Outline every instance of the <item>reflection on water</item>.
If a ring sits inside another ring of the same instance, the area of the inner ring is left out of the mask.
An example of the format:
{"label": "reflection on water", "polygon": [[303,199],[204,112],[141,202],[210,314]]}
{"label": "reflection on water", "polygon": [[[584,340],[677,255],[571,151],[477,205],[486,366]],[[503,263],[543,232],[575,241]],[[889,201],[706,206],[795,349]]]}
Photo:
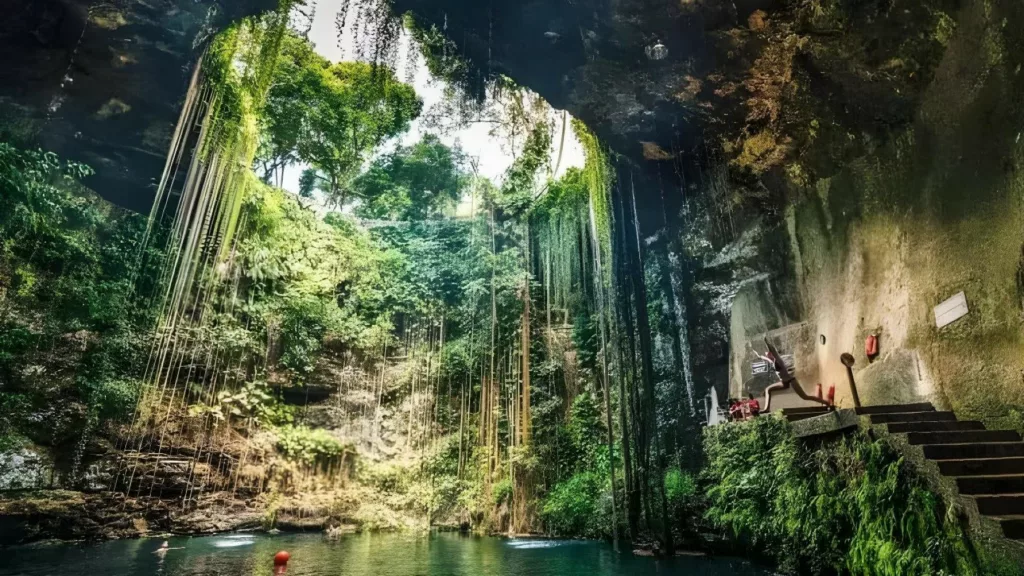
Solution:
{"label": "reflection on water", "polygon": [[255,543],[253,539],[222,539],[214,542],[212,546],[219,548],[227,548],[251,545],[251,544]]}
{"label": "reflection on water", "polygon": [[765,575],[770,573],[738,559],[682,558],[659,560],[614,553],[609,546],[596,542],[525,539],[510,540],[442,534],[426,537],[399,534],[351,535],[336,541],[326,541],[319,535],[238,535],[170,538],[171,549],[165,554],[154,554],[164,539],[116,541],[93,544],[49,544],[7,549],[0,564],[0,576],[24,575],[95,576],[150,576],[154,574],[181,576],[271,576],[273,555],[280,550],[289,550],[292,558],[287,572],[288,576],[618,576],[654,574],[670,576],[728,576]]}
{"label": "reflection on water", "polygon": [[506,544],[510,547],[520,549],[547,548],[571,544],[577,542],[571,541],[545,540],[525,540],[514,539],[506,541]]}

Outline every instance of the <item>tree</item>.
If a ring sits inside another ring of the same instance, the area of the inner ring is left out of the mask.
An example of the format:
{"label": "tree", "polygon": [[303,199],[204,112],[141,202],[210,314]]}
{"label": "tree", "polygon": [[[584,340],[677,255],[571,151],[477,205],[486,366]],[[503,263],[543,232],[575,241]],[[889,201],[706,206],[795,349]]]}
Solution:
{"label": "tree", "polygon": [[447,146],[434,135],[427,135],[419,142],[409,147],[400,147],[391,153],[380,157],[373,162],[368,170],[355,179],[352,186],[353,194],[363,199],[363,203],[357,211],[360,216],[370,218],[404,220],[422,220],[459,201],[464,187],[469,180],[465,171],[466,159],[461,149]]}
{"label": "tree", "polygon": [[316,53],[308,40],[289,33],[284,38],[273,81],[261,119],[261,138],[256,160],[262,173],[261,178],[269,184],[276,176],[278,186],[283,176],[285,167],[299,162],[298,144],[309,127],[309,119],[316,104],[323,73],[330,68],[330,62]]}
{"label": "tree", "polygon": [[270,182],[276,175],[279,185],[285,167],[299,163],[310,165],[300,181],[300,194],[310,195],[313,190],[320,190],[339,206],[347,202],[349,181],[362,166],[367,155],[382,142],[407,130],[411,121],[419,116],[423,104],[411,86],[400,83],[391,69],[358,62],[331,63],[315,53],[309,41],[294,34],[285,37],[262,116],[260,146],[256,161],[264,181]]}
{"label": "tree", "polygon": [[308,126],[298,144],[298,157],[312,167],[307,183],[324,192],[335,205],[342,206],[349,199],[349,181],[362,166],[365,156],[383,141],[407,130],[411,121],[418,116],[422,108],[422,102],[411,87],[398,81],[391,70],[363,63],[343,62],[334,65],[321,73],[321,81],[316,90],[308,119]]}

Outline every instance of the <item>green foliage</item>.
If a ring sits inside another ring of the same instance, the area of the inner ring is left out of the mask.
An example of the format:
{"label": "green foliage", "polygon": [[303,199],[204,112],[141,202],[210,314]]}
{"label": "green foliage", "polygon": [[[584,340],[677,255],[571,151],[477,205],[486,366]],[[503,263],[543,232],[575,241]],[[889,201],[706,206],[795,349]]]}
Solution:
{"label": "green foliage", "polygon": [[707,428],[705,437],[708,519],[760,553],[774,558],[786,572],[808,574],[844,572],[867,575],[980,574],[988,573],[971,549],[952,509],[947,511],[905,464],[895,449],[885,442],[860,435],[811,450],[802,447],[790,433],[786,421],[775,418],[761,418],[745,423]]}
{"label": "green foliage", "polygon": [[683,505],[696,494],[697,490],[696,480],[692,475],[685,472],[676,467],[672,467],[665,472],[664,484],[667,498],[671,506],[678,507]]}
{"label": "green foliage", "polygon": [[[601,252],[602,262],[611,263],[612,214],[611,216],[610,195],[613,176],[606,151],[597,137],[581,121],[574,119],[572,124],[573,130],[584,150],[585,162],[581,177],[587,189],[593,216],[597,239]],[[611,266],[605,265],[605,277],[601,281],[607,286],[611,285]]]}
{"label": "green foliage", "polygon": [[124,306],[139,253],[137,241],[143,230],[144,219],[113,210],[79,186],[76,180],[91,174],[91,170],[81,164],[61,162],[53,153],[20,150],[0,142],[0,269],[19,304],[35,308],[44,307],[48,310],[47,320],[62,323],[70,330],[93,329],[117,323],[124,319]]}
{"label": "green foliage", "polygon": [[568,419],[557,436],[559,469],[568,473],[568,477],[554,485],[541,501],[541,517],[548,530],[557,535],[569,537],[602,537],[611,530],[610,499],[609,458],[600,406],[596,398],[587,391],[575,397],[568,415]]}
{"label": "green foliage", "polygon": [[142,388],[142,382],[137,379],[113,379],[100,381],[89,385],[89,401],[95,411],[96,417],[100,420],[128,421],[134,410]]}
{"label": "green foliage", "polygon": [[[96,430],[95,423],[110,424],[126,421],[133,413],[149,343],[148,328],[152,326],[153,313],[144,299],[153,289],[160,255],[152,250],[143,253],[139,244],[147,226],[144,218],[114,209],[77,183],[92,171],[80,164],[63,162],[52,153],[19,149],[0,142],[0,391],[4,405],[0,434],[11,439],[24,435],[43,442],[80,437],[83,430]],[[43,428],[32,422],[46,411],[68,414]]]}
{"label": "green foliage", "polygon": [[[478,477],[471,475],[459,476],[459,465],[460,445],[458,435],[452,434],[442,440],[435,445],[437,449],[432,454],[428,455],[416,476],[419,481],[430,485],[424,492],[427,496],[422,505],[428,512],[431,518],[455,521],[469,517],[478,509],[479,505],[481,484]],[[471,445],[463,448],[471,449]],[[507,487],[511,491],[511,483]]]}
{"label": "green foliage", "polygon": [[565,426],[565,436],[570,441],[563,452],[562,458],[567,469],[579,471],[588,470],[607,470],[607,446],[604,442],[606,432],[602,420],[602,413],[597,399],[587,391],[575,397],[569,412],[568,422]]}
{"label": "green foliage", "polygon": [[81,211],[80,202],[75,202],[70,190],[78,180],[92,174],[91,169],[84,165],[72,162],[61,162],[56,154],[42,151],[20,150],[7,143],[0,142],[0,186],[4,192],[0,199],[4,208],[0,215],[0,224],[6,235],[15,238],[35,234],[60,234],[64,226],[75,222],[92,220],[90,213]]}
{"label": "green foliage", "polygon": [[283,5],[275,11],[267,13],[258,18],[247,18],[235,23],[214,38],[203,62],[203,69],[207,85],[211,86],[215,94],[207,129],[207,136],[202,149],[205,154],[220,154],[243,162],[243,166],[249,166],[256,151],[258,120],[266,102],[269,90],[275,78],[276,64],[288,33],[288,9]]}
{"label": "green foliage", "polygon": [[263,426],[288,425],[294,421],[294,408],[280,403],[263,380],[253,380],[245,383],[236,390],[222,390],[217,393],[215,405],[196,404],[189,407],[189,414],[193,416],[210,416],[219,421],[223,421],[230,417],[234,417],[247,425],[259,424]]}
{"label": "green foliage", "polygon": [[245,310],[250,320],[248,330],[255,333],[254,342],[274,342],[275,361],[298,378],[307,377],[314,369],[325,339],[330,338],[355,346],[371,346],[375,327],[390,325],[390,311],[374,302],[381,297],[379,290],[393,277],[384,273],[392,264],[392,256],[382,251],[368,234],[352,225],[345,216],[335,215],[321,221],[312,211],[302,207],[294,197],[280,190],[256,183],[252,188],[243,208],[246,225],[240,234],[239,247],[243,273],[248,281],[248,296]]}
{"label": "green foliage", "polygon": [[298,152],[299,142],[303,137],[313,107],[317,102],[316,97],[321,81],[321,74],[330,66],[330,62],[315,52],[313,45],[309,41],[289,32],[283,39],[274,74],[275,80],[268,94],[264,110],[260,117],[260,144],[256,159],[262,170],[262,179],[268,183],[274,175],[283,175],[283,168],[299,161]]}
{"label": "green foliage", "polygon": [[21,430],[26,424],[24,418],[31,410],[31,403],[29,398],[23,394],[0,391],[0,451],[6,451],[20,447],[26,441]]}
{"label": "green foliage", "polygon": [[313,429],[303,426],[286,425],[276,429],[277,441],[277,449],[288,459],[308,465],[325,465],[338,458],[347,452],[355,452],[352,448],[343,444],[329,433],[321,429]]}
{"label": "green foliage", "polygon": [[1016,408],[1011,408],[1008,414],[1009,426],[1022,433],[1024,433],[1024,411]]}
{"label": "green foliage", "polygon": [[411,33],[425,59],[427,66],[433,77],[443,79],[460,90],[467,97],[483,101],[486,95],[486,85],[488,80],[474,64],[463,56],[458,47],[443,31],[432,24],[426,26],[418,20],[413,12],[405,15],[405,26]]}
{"label": "green foliage", "polygon": [[502,213],[503,218],[516,219],[522,217],[531,209],[534,199],[538,192],[538,172],[548,163],[551,144],[550,126],[542,125],[533,128],[528,135],[522,151],[507,171],[501,187],[497,194],[492,200],[494,204]]}
{"label": "green foliage", "polygon": [[492,485],[492,497],[494,505],[498,507],[511,501],[514,487],[510,478],[504,477]]}
{"label": "green foliage", "polygon": [[259,160],[267,182],[274,173],[283,174],[284,167],[301,161],[312,167],[304,173],[300,182],[302,195],[309,196],[318,189],[339,206],[346,204],[350,190],[349,182],[357,173],[366,157],[383,141],[407,130],[410,122],[420,114],[422,103],[411,87],[399,82],[391,70],[359,62],[331,63],[314,52],[309,41],[292,33],[283,36],[271,75],[273,79],[262,116]]}
{"label": "green foliage", "polygon": [[548,530],[555,535],[598,538],[604,536],[605,527],[610,526],[610,521],[602,507],[602,498],[606,490],[607,474],[593,471],[585,471],[573,475],[567,480],[556,485],[542,502],[541,516]]}
{"label": "green foliage", "polygon": [[334,302],[320,298],[308,297],[302,298],[294,297],[285,300],[283,317],[280,326],[283,352],[280,358],[280,365],[299,374],[310,374],[315,367],[314,360],[321,349],[323,338],[328,328],[325,321],[336,306]]}
{"label": "green foliage", "polygon": [[446,308],[454,308],[463,302],[464,296],[463,290],[474,277],[482,277],[484,270],[478,267],[480,262],[467,259],[467,253],[474,249],[469,242],[469,226],[461,222],[446,221],[426,224],[413,224],[408,226],[376,228],[373,233],[381,248],[392,257],[389,268],[387,291],[380,305],[398,312],[430,315]]}
{"label": "green foliage", "polygon": [[403,220],[424,220],[456,205],[468,180],[465,170],[466,158],[461,149],[448,147],[435,136],[427,134],[420,142],[408,147],[400,146],[395,151],[376,158],[371,164],[368,170],[356,177],[352,184],[352,193],[363,201],[355,213],[364,218]]}

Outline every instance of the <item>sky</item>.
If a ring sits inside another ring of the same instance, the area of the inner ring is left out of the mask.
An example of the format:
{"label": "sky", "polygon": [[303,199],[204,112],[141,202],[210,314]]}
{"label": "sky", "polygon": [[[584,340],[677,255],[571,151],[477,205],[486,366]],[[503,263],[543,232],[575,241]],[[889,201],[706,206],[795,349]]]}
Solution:
{"label": "sky", "polygon": [[[513,160],[511,152],[500,138],[491,135],[492,123],[476,122],[447,133],[437,133],[441,140],[450,146],[459,145],[468,156],[476,160],[479,174],[499,183]],[[348,25],[340,39],[335,21],[344,0],[321,0],[315,4],[315,12],[308,36],[317,52],[333,62],[359,59],[356,41],[357,32],[353,24],[360,0],[351,0],[348,10]],[[441,80],[434,78],[427,69],[424,59],[408,33],[403,29],[396,66],[396,77],[409,81],[409,60],[415,61],[412,85],[424,103],[424,112],[443,101],[446,84]],[[557,178],[571,167],[583,167],[584,152],[571,128],[567,128]],[[418,141],[427,130],[422,120],[412,122],[411,129],[396,142],[389,143],[382,150],[391,149],[397,144],[409,145]],[[555,125],[550,165],[556,164],[561,133],[562,111],[551,109],[550,116]],[[284,188],[297,193],[302,166],[293,166],[285,173]],[[565,115],[570,122],[572,116]]]}

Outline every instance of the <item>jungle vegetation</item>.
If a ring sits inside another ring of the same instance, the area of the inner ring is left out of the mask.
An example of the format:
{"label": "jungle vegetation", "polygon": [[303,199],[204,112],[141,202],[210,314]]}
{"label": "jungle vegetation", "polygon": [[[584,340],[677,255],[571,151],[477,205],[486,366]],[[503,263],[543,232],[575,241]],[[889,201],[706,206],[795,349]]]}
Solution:
{"label": "jungle vegetation", "polygon": [[[530,97],[509,81],[469,95],[504,94],[516,159],[498,183],[478,176],[466,152],[429,133],[410,145],[395,142],[423,112],[419,96],[386,66],[361,62],[330,63],[289,27],[286,7],[281,12],[237,24],[216,38],[196,74],[150,218],[113,208],[82,185],[90,168],[27,147],[0,142],[0,448],[41,445],[59,452],[64,486],[82,486],[88,457],[100,443],[105,449],[230,455],[240,463],[204,489],[245,488],[282,495],[321,492],[341,496],[355,482],[374,489],[386,507],[425,518],[428,524],[464,524],[486,531],[657,542],[666,552],[707,532],[729,535],[792,573],[980,574],[984,559],[968,547],[957,523],[886,444],[860,436],[817,451],[798,446],[783,421],[772,418],[700,432],[689,366],[681,239],[642,237],[630,183],[616,180],[610,155],[581,122],[570,126],[585,149],[586,163],[555,178],[550,156],[559,139],[556,124],[524,104]],[[431,70],[458,85],[468,83],[465,67],[445,55],[443,36],[407,21],[424,47]],[[132,460],[119,469],[113,488],[131,495],[146,489],[144,464]],[[281,188],[287,170],[302,170],[298,195]],[[395,528],[385,514],[359,517],[366,528]],[[311,393],[326,390],[328,401],[309,401]]]}

